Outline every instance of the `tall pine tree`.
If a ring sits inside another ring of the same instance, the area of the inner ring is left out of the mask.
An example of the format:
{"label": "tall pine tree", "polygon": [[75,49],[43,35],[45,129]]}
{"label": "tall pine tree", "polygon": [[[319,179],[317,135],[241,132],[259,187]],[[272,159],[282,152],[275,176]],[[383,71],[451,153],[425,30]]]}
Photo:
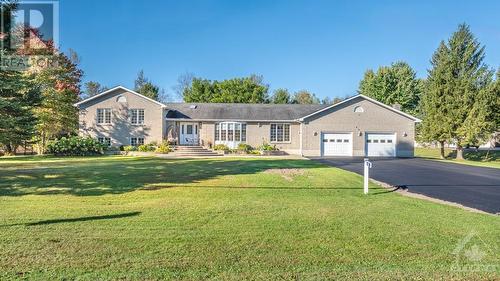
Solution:
{"label": "tall pine tree", "polygon": [[457,147],[457,159],[463,159],[463,148],[468,144],[476,144],[486,139],[494,129],[493,106],[495,97],[491,90],[493,72],[484,64],[484,47],[477,41],[467,25],[461,24],[458,29],[446,43],[442,42],[431,60],[432,68],[429,73],[422,103],[422,107],[424,115],[424,121],[422,125],[422,135],[424,139],[437,141],[442,144],[446,141],[455,142]]}

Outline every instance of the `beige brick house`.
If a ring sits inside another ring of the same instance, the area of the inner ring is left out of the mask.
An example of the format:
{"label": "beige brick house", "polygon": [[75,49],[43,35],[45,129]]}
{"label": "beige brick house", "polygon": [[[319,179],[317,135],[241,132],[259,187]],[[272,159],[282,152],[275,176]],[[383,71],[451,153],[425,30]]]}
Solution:
{"label": "beige brick house", "polygon": [[264,143],[269,143],[290,154],[309,156],[371,156],[412,157],[414,153],[414,135],[415,123],[421,120],[363,95],[358,95],[333,105],[259,104],[178,103],[159,103],[124,87],[119,86],[75,104],[79,109],[79,131],[81,135],[90,136],[111,146],[130,145],[138,145],[154,141],[159,142],[166,140],[180,146],[197,145],[210,148],[217,144],[223,144],[235,149],[239,143],[244,143],[257,147]]}

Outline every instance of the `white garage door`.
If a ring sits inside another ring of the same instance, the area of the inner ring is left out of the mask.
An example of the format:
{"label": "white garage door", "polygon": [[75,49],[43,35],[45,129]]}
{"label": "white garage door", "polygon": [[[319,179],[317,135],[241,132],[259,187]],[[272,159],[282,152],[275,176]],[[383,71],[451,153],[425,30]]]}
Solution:
{"label": "white garage door", "polygon": [[366,134],[366,142],[367,156],[377,156],[396,157],[396,139],[395,134],[371,133]]}
{"label": "white garage door", "polygon": [[323,133],[322,136],[322,146],[323,156],[352,156],[352,133]]}

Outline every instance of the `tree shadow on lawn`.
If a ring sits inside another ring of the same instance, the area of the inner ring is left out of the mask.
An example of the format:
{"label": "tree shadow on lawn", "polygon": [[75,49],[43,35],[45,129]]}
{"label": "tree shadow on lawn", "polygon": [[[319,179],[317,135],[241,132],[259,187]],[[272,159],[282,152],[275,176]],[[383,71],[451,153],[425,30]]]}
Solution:
{"label": "tree shadow on lawn", "polygon": [[256,174],[269,169],[286,168],[310,169],[326,166],[312,161],[295,159],[173,159],[145,158],[141,157],[133,158],[107,158],[103,157],[90,161],[75,162],[41,163],[31,162],[25,166],[21,164],[5,169],[0,165],[0,196],[19,196],[33,194],[41,195],[58,194],[68,194],[82,196],[95,196],[107,194],[120,194],[155,185],[174,186],[194,184],[221,176],[234,175],[245,175]]}
{"label": "tree shadow on lawn", "polygon": [[61,223],[76,222],[93,221],[98,220],[102,220],[122,218],[131,217],[136,216],[141,214],[141,212],[132,212],[110,215],[93,216],[73,218],[57,219],[45,220],[34,222],[28,223],[24,223],[5,225],[1,225],[0,227],[17,226],[23,225],[26,226],[33,226],[53,224]]}

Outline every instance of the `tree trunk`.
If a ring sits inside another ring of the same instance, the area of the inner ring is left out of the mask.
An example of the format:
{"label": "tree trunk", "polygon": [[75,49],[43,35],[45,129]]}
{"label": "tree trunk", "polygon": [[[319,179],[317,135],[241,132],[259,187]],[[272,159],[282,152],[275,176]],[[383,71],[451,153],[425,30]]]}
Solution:
{"label": "tree trunk", "polygon": [[445,154],[444,141],[439,141],[440,149],[440,159],[445,159],[445,155],[443,154]]}
{"label": "tree trunk", "polygon": [[463,155],[463,147],[461,145],[457,145],[457,149],[456,160],[464,160]]}

